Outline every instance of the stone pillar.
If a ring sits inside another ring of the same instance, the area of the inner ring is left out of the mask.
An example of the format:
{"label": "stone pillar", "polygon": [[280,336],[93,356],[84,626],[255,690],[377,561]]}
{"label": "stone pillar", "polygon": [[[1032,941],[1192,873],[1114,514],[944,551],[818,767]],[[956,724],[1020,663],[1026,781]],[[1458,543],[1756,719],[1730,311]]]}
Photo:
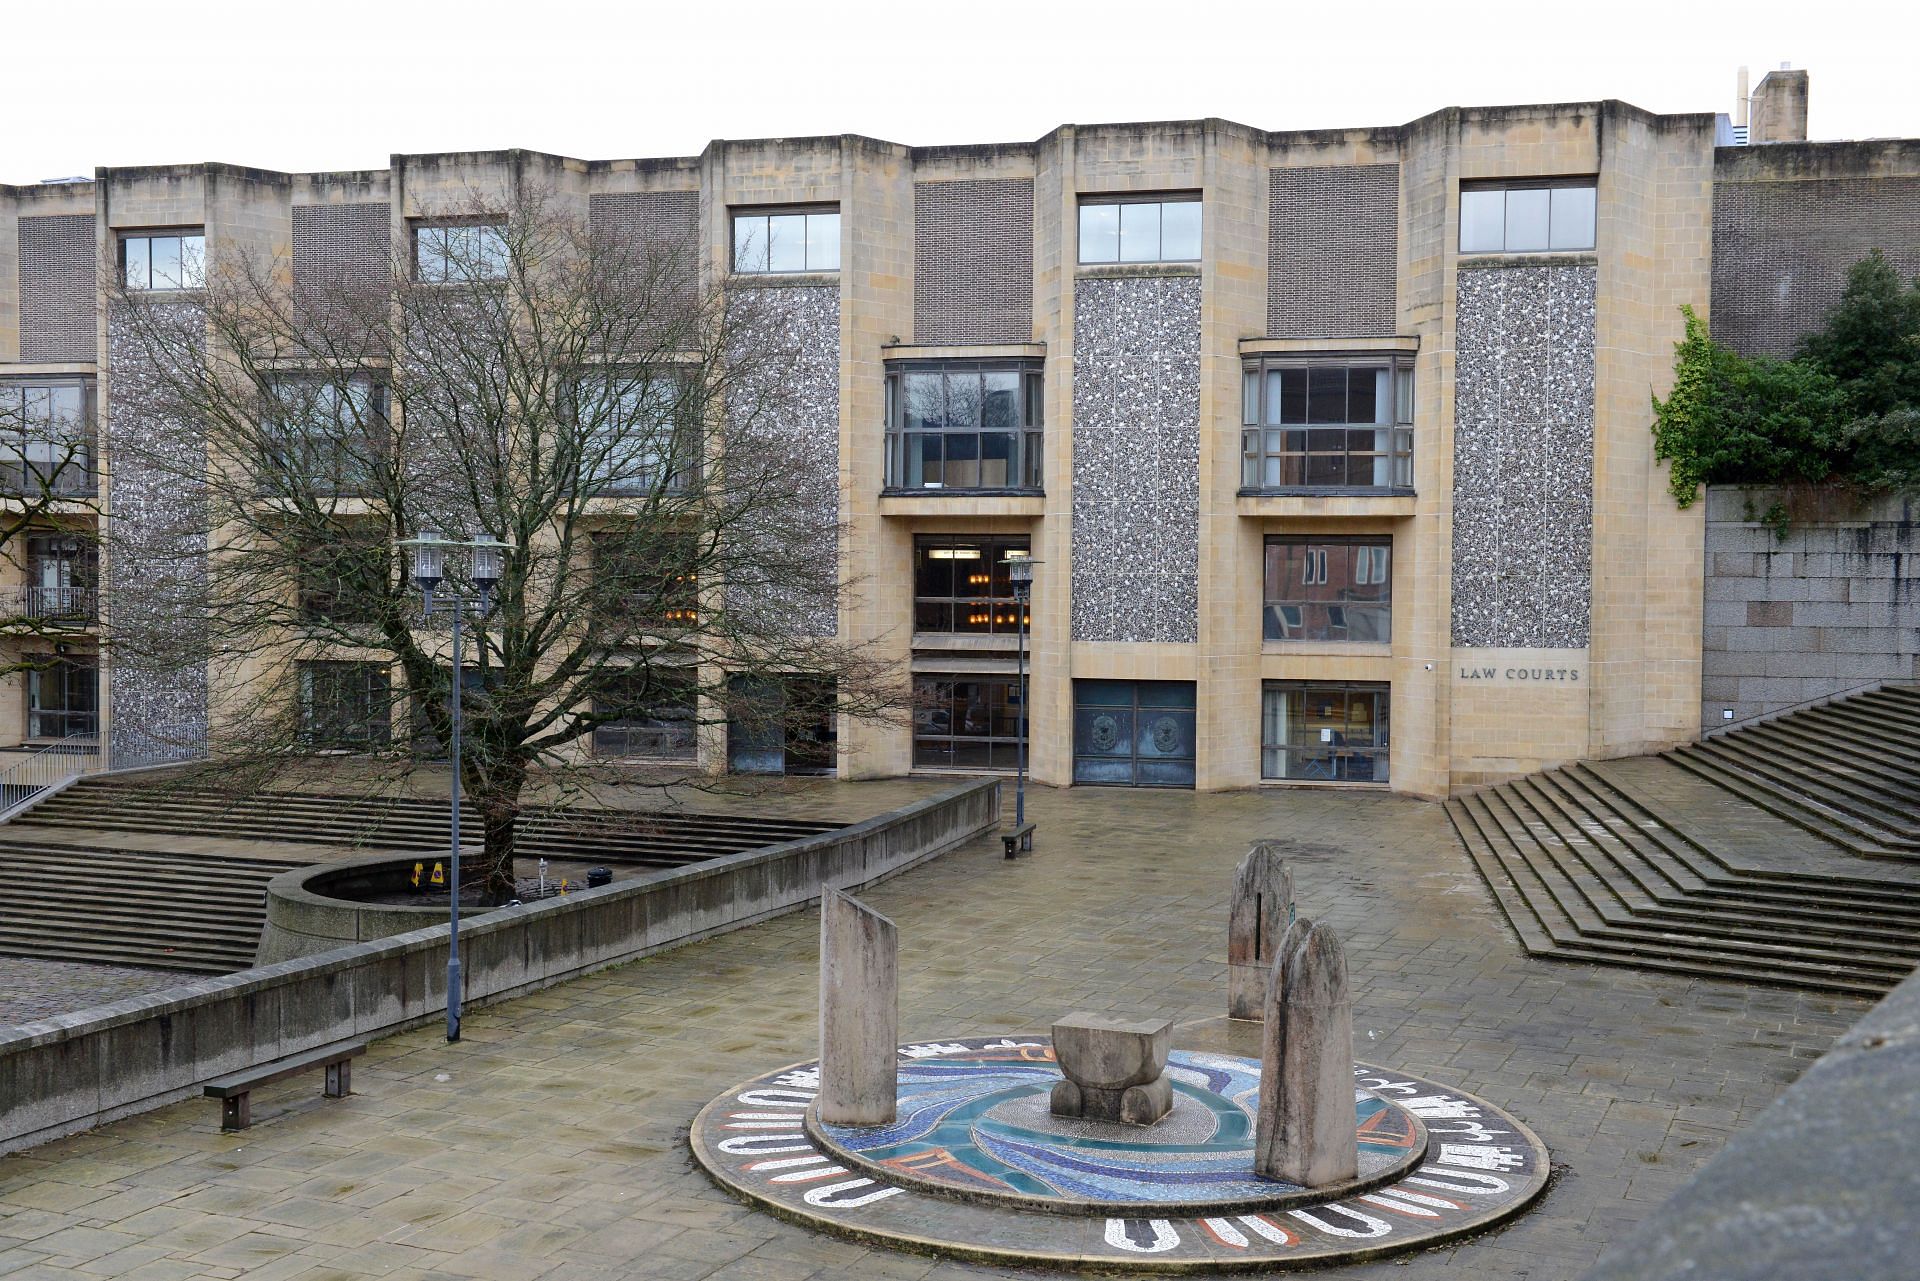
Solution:
{"label": "stone pillar", "polygon": [[1352,1047],[1352,1017],[1346,965],[1339,940],[1329,927],[1298,920],[1281,939],[1267,1001],[1254,1173],[1313,1189],[1357,1178],[1357,1135]]}
{"label": "stone pillar", "polygon": [[824,888],[821,903],[820,988],[820,1089],[817,1114],[822,1122],[841,1125],[878,1125],[892,1122],[896,1116],[898,1028],[897,928],[893,922],[841,891]]}
{"label": "stone pillar", "polygon": [[1292,918],[1293,890],[1290,870],[1281,858],[1277,842],[1257,841],[1237,867],[1230,906],[1228,949],[1228,1018],[1259,1022],[1263,1017],[1269,979],[1279,938]]}

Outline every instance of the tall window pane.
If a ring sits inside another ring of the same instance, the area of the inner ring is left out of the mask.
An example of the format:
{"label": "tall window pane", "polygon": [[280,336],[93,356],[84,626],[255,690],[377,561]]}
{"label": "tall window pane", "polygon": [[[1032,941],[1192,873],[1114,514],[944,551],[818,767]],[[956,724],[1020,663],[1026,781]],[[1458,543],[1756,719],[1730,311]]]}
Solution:
{"label": "tall window pane", "polygon": [[773,215],[768,218],[768,270],[774,272],[795,272],[806,270],[806,216],[799,214],[787,215]]}
{"label": "tall window pane", "polygon": [[1149,203],[1120,204],[1120,260],[1124,262],[1152,262],[1161,260],[1160,231],[1161,205]]}
{"label": "tall window pane", "polygon": [[152,287],[157,290],[178,289],[183,287],[180,256],[181,242],[178,236],[153,237],[149,242],[153,277]]}
{"label": "tall window pane", "polygon": [[767,270],[766,230],[766,218],[742,216],[734,220],[734,269],[738,272],[763,272]]}
{"label": "tall window pane", "polygon": [[1080,246],[1079,261],[1083,263],[1111,263],[1119,261],[1119,206],[1112,204],[1083,204],[1080,208]]}
{"label": "tall window pane", "polygon": [[180,237],[181,257],[180,279],[183,288],[196,289],[203,288],[205,280],[205,236],[193,235]]}
{"label": "tall window pane", "polygon": [[807,215],[806,269],[813,271],[836,271],[840,265],[840,214],[835,212]]}
{"label": "tall window pane", "polygon": [[1596,191],[1594,187],[1556,187],[1550,191],[1550,248],[1557,250],[1577,250],[1592,249],[1595,245],[1595,225]]}
{"label": "tall window pane", "polygon": [[1501,252],[1504,248],[1505,190],[1462,190],[1460,199],[1461,253]]}
{"label": "tall window pane", "polygon": [[1548,231],[1550,192],[1544,188],[1507,191],[1505,249],[1509,252],[1534,252],[1548,250],[1550,241]]}
{"label": "tall window pane", "polygon": [[125,284],[128,289],[148,289],[152,287],[149,248],[149,241],[143,237],[129,237],[123,242],[125,259]]}
{"label": "tall window pane", "polygon": [[1196,200],[1164,203],[1161,207],[1161,259],[1168,262],[1197,261],[1201,258],[1202,204]]}

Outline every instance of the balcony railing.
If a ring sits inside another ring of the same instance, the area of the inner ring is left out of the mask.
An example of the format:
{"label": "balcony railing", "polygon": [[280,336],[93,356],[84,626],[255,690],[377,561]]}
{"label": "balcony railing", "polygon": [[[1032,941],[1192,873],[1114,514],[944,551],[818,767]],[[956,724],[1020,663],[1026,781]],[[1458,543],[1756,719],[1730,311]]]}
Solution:
{"label": "balcony railing", "polygon": [[93,587],[62,586],[27,586],[0,589],[0,625],[23,621],[92,623],[97,617],[98,593]]}
{"label": "balcony railing", "polygon": [[103,765],[97,734],[90,732],[64,737],[0,770],[0,821],[5,821],[47,791],[82,775],[98,771]]}

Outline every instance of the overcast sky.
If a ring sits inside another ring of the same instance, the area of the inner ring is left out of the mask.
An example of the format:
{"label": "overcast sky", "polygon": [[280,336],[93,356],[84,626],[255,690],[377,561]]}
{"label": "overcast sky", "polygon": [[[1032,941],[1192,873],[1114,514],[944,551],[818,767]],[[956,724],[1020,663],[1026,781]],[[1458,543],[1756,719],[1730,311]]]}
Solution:
{"label": "overcast sky", "polygon": [[893,3],[526,0],[325,0],[60,4],[52,0],[5,0],[6,71],[0,78],[0,183],[93,173],[94,167],[213,160],[291,171],[385,167],[390,153],[524,147],[589,159],[695,154],[711,139],[855,132],[912,145],[1034,139],[1057,124],[1221,116],[1266,129],[1398,124],[1443,106],[1620,98],[1657,111],[1730,111],[1738,65],[1749,65],[1754,83],[1784,60],[1811,70],[1811,134],[1817,138],[1920,136],[1920,97],[1913,85],[1920,16],[1915,0],[1716,4],[1669,0],[1300,4],[1300,0],[1065,3]]}

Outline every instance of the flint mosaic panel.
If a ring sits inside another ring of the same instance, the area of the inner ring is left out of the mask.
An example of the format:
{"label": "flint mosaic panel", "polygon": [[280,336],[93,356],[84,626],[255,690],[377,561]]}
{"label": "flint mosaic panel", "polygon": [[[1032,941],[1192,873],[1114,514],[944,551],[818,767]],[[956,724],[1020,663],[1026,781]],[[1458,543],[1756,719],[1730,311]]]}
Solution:
{"label": "flint mosaic panel", "polygon": [[1086,641],[1191,643],[1197,640],[1198,574],[1200,280],[1197,276],[1082,279],[1076,286],[1073,389],[1072,638]]}
{"label": "flint mosaic panel", "polygon": [[1589,264],[1469,267],[1458,272],[1455,385],[1452,644],[1459,647],[1580,648],[1589,643],[1592,580],[1595,317],[1596,268]]}
{"label": "flint mosaic panel", "polygon": [[[107,560],[107,598],[112,602],[109,637],[110,765],[119,768],[191,759],[205,754],[208,746],[208,681],[204,634],[191,621],[203,616],[208,601],[207,500],[204,490],[182,486],[179,477],[205,465],[202,429],[165,411],[156,373],[120,315],[109,313],[108,345],[111,372],[104,434],[112,463],[111,490],[114,530]],[[204,335],[204,310],[194,302],[163,303],[162,323]]]}
{"label": "flint mosaic panel", "polygon": [[[769,513],[765,529],[745,533],[780,540],[786,550],[769,557],[769,565],[802,553],[795,540],[811,543],[814,564],[838,565],[840,300],[837,286],[752,289],[742,305],[749,308],[735,340],[774,357],[753,372],[740,399],[753,407],[751,422],[736,417],[729,425],[730,436],[767,433],[776,439],[769,443],[791,462],[785,490],[791,500],[780,513]],[[819,592],[817,581],[790,588],[770,582],[737,591],[728,603],[732,609],[755,612],[757,625],[771,632],[804,637],[832,637],[838,629],[838,595]]]}

